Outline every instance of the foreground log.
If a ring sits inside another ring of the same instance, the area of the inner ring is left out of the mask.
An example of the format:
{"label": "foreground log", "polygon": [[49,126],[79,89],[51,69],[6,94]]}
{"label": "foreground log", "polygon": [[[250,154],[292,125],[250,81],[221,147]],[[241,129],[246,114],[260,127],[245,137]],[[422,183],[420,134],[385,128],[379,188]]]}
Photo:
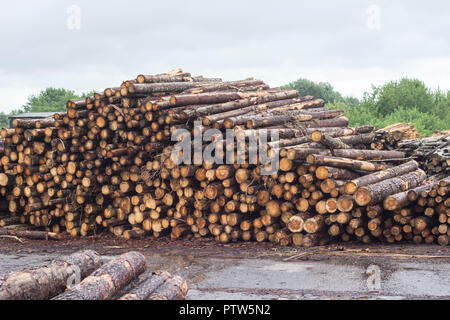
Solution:
{"label": "foreground log", "polygon": [[148,298],[148,300],[184,300],[188,290],[187,282],[182,278],[178,276],[169,279],[152,294]]}
{"label": "foreground log", "polygon": [[74,281],[78,278],[83,279],[102,265],[102,259],[97,253],[91,250],[86,250],[67,256],[56,259],[46,266],[0,275],[0,300],[44,300],[51,299],[65,290],[67,285]]}
{"label": "foreground log", "polygon": [[92,273],[92,274],[77,285],[73,287],[68,291],[54,298],[56,300],[109,300],[115,293],[141,274],[145,271],[146,267],[145,257],[141,254],[136,252],[130,252],[119,256]]}
{"label": "foreground log", "polygon": [[132,290],[128,293],[121,297],[120,300],[145,300],[160,287],[163,283],[167,281],[172,276],[168,272],[164,271],[156,272],[151,274],[149,278],[138,284],[136,288]]}

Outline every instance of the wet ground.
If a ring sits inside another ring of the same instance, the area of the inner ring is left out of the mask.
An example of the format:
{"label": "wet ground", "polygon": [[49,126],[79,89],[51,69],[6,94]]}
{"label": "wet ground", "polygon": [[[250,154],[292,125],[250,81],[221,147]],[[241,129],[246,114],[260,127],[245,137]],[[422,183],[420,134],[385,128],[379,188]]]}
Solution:
{"label": "wet ground", "polygon": [[33,241],[21,239],[22,243],[12,239],[0,239],[0,273],[42,264],[62,254],[69,254],[81,249],[94,249],[109,259],[126,251],[135,250],[147,256],[148,272],[163,269],[187,279],[190,288],[187,299],[425,299],[450,299],[450,248],[433,245],[371,245],[351,244],[312,248],[280,248],[267,243],[245,243],[221,245],[209,239],[176,241],[146,239],[127,242],[114,238],[104,237],[77,240],[59,241]]}

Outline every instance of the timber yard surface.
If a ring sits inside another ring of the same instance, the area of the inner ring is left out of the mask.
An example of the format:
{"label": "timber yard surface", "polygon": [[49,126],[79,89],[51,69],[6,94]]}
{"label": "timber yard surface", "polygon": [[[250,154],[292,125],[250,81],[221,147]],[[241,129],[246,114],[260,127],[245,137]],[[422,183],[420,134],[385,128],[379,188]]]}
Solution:
{"label": "timber yard surface", "polygon": [[[47,263],[59,255],[72,253],[82,249],[92,249],[109,258],[131,250],[139,251],[147,257],[148,272],[163,269],[173,274],[182,276],[188,281],[189,291],[186,299],[450,299],[450,248],[433,245],[367,245],[350,243],[310,248],[293,248],[279,247],[269,243],[235,243],[223,245],[207,239],[174,241],[161,239],[155,240],[143,239],[127,241],[107,236],[61,241],[31,241],[23,239],[21,243],[14,239],[0,239],[0,272],[5,272]],[[373,282],[368,270],[373,270],[374,266],[380,270],[380,280],[378,289],[373,287]]]}

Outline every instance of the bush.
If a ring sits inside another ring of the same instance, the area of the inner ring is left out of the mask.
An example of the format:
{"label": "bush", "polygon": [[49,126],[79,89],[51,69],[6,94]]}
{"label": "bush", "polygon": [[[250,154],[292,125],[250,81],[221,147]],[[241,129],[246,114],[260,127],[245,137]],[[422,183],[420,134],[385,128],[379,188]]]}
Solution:
{"label": "bush", "polygon": [[[425,136],[429,136],[436,130],[445,130],[450,129],[450,91],[445,93],[438,90],[434,92],[430,89],[429,90],[421,80],[404,78],[399,81],[392,81],[382,86],[377,87],[373,86],[371,92],[366,92],[362,101],[352,97],[348,97],[342,98],[342,95],[338,93],[334,95],[334,101],[325,99],[323,92],[318,91],[322,96],[315,96],[331,102],[327,105],[332,109],[340,109],[344,110],[345,114],[349,119],[349,126],[357,126],[369,124],[382,128],[392,124],[401,122],[408,123],[415,125],[420,133]],[[308,91],[306,86],[295,86],[296,82],[289,85],[290,88],[301,88],[300,95],[314,95],[313,92],[318,92],[316,87],[311,85],[314,90]],[[299,79],[300,83],[305,83],[304,79]],[[321,87],[318,83],[316,86]]]}
{"label": "bush", "polygon": [[305,79],[298,79],[297,81],[289,83],[289,84],[282,87],[284,89],[294,89],[298,91],[300,96],[304,96],[309,95],[313,96],[316,98],[325,100],[328,103],[334,103],[339,101],[343,101],[343,98],[339,92],[335,91],[331,84],[322,82],[318,83]]}

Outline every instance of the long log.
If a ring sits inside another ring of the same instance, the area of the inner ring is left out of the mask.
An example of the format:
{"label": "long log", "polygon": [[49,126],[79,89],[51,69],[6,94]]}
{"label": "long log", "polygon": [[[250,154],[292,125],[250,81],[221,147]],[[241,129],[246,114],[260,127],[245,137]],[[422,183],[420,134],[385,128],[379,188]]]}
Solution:
{"label": "long log", "polygon": [[84,250],[68,256],[57,258],[50,263],[44,266],[0,275],[0,300],[47,300],[52,298],[64,291],[70,282],[87,277],[91,273],[102,265],[102,258],[95,252],[91,250]]}
{"label": "long log", "polygon": [[358,189],[353,196],[356,203],[361,206],[374,205],[382,201],[389,195],[399,193],[418,186],[426,179],[426,175],[423,170],[419,169],[410,173],[389,179],[381,181],[380,182],[363,187],[358,188]]}
{"label": "long log", "polygon": [[181,92],[187,89],[197,86],[197,83],[191,82],[169,82],[167,83],[144,83],[140,84],[136,83],[131,85],[129,88],[129,93],[140,94],[149,94],[161,92]]}
{"label": "long log", "polygon": [[310,154],[312,155],[307,156],[307,162],[311,164],[318,165],[334,167],[350,169],[354,170],[373,171],[378,171],[386,169],[388,167],[384,164],[380,163],[372,163],[370,162],[351,159],[339,157],[332,157]]}
{"label": "long log", "polygon": [[136,81],[136,82],[140,84],[143,83],[151,83],[172,82],[182,82],[189,81],[191,74],[186,72],[176,74],[172,75],[165,74],[157,75],[144,75],[142,74],[137,76]]}
{"label": "long log", "polygon": [[182,278],[178,276],[174,276],[166,281],[153,293],[146,300],[184,300],[185,297],[188,291],[188,286],[186,281]]}
{"label": "long log", "polygon": [[303,148],[294,148],[287,150],[287,157],[291,160],[305,160],[309,154],[315,154],[327,156],[332,156],[352,159],[359,160],[373,160],[396,159],[402,159],[406,156],[403,152],[399,151],[372,150],[350,149],[340,149],[332,150],[325,149]]}
{"label": "long log", "polygon": [[142,254],[135,252],[128,252],[117,257],[92,273],[92,274],[66,292],[54,298],[56,300],[108,300],[118,291],[144,272],[146,268],[146,263],[145,258]]}
{"label": "long log", "polygon": [[311,134],[311,139],[313,142],[317,142],[322,144],[327,147],[333,149],[350,149],[351,147],[345,143],[342,142],[339,138],[335,138],[319,131],[316,131]]}
{"label": "long log", "polygon": [[160,272],[155,272],[150,275],[147,279],[137,285],[137,287],[121,297],[120,300],[145,300],[161,286],[164,282],[168,280],[171,276],[168,272],[164,271],[158,271]]}
{"label": "long log", "polygon": [[257,116],[249,119],[246,122],[246,126],[248,129],[255,128],[268,127],[283,124],[287,122],[295,122],[297,123],[308,122],[312,120],[320,120],[334,118],[344,115],[342,110],[331,110],[329,111],[320,112],[314,113],[302,113],[301,111],[297,112],[290,111],[288,114],[282,115],[275,114],[273,115]]}
{"label": "long log", "polygon": [[379,182],[388,179],[405,174],[412,171],[416,170],[420,167],[417,162],[413,160],[408,162],[401,165],[384,170],[368,175],[355,179],[346,183],[344,187],[346,194],[354,194],[359,187],[361,187]]}
{"label": "long log", "polygon": [[424,184],[415,188],[386,197],[383,202],[383,205],[386,210],[392,211],[403,208],[410,204],[413,200],[414,202],[422,192],[431,190],[437,181],[436,179],[432,178],[426,180]]}
{"label": "long log", "polygon": [[2,235],[20,237],[38,240],[47,240],[51,239],[55,240],[59,240],[60,236],[62,236],[57,233],[41,231],[17,230],[10,230],[0,229],[0,235]]}

